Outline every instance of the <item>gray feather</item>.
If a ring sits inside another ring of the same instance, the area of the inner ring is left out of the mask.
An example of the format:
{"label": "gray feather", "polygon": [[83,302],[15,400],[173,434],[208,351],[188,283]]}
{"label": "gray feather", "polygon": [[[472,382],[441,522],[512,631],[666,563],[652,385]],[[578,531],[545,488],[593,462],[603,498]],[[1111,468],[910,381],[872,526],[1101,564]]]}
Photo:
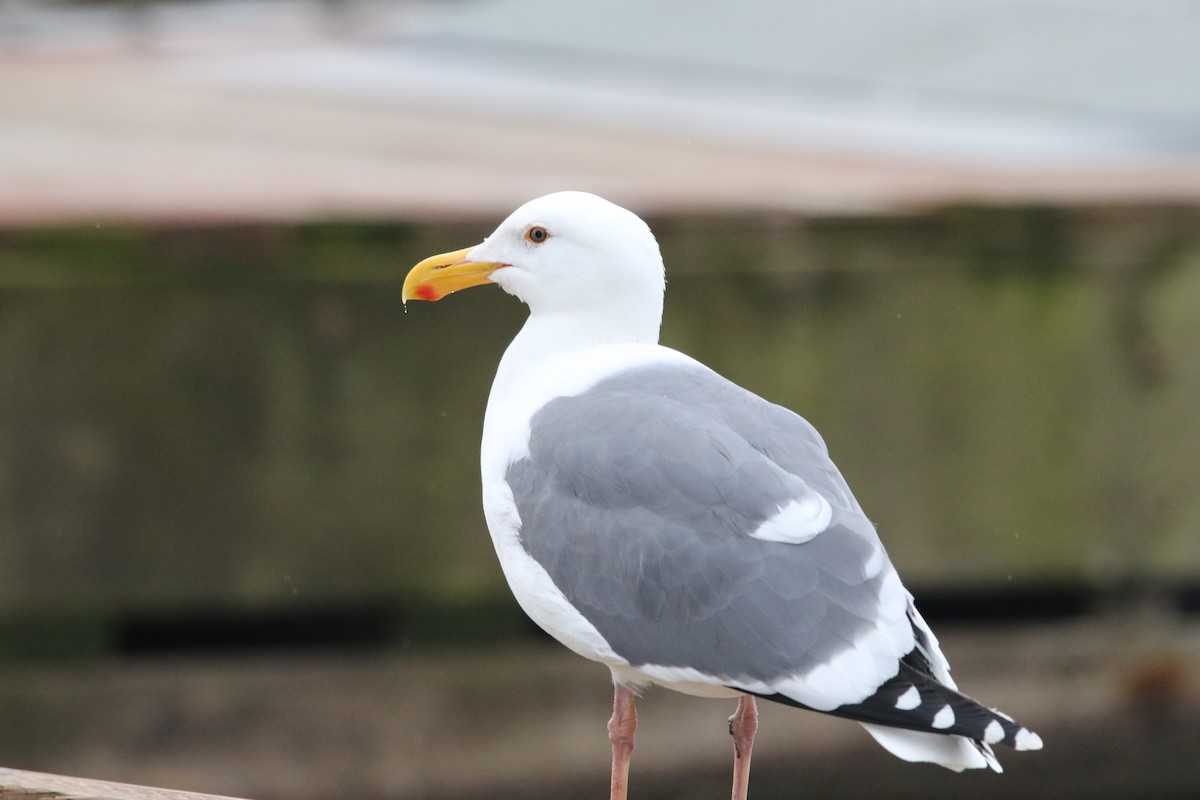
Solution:
{"label": "gray feather", "polygon": [[[531,419],[529,456],[512,464],[506,474],[522,521],[520,540],[564,594],[629,663],[693,668],[726,679],[768,680],[807,671],[844,649],[878,617],[881,574],[867,575],[866,566],[881,545],[812,426],[794,413],[765,401],[702,367],[652,366],[611,377],[580,395],[553,399]],[[803,544],[763,541],[749,535],[790,499],[819,491],[834,509],[830,528]]]}

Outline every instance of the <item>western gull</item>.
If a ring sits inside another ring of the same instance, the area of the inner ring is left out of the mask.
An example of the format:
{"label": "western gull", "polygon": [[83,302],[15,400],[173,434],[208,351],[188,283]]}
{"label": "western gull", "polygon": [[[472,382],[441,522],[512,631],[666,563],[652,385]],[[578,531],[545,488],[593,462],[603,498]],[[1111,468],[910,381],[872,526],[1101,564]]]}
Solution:
{"label": "western gull", "polygon": [[634,695],[650,683],[698,696],[739,698],[728,727],[735,743],[733,798],[744,799],[757,720],[756,697],[858,721],[885,748],[903,760],[937,763],[954,770],[987,767],[1001,771],[992,744],[1030,751],[1043,746],[1037,734],[958,692],[936,638],[913,604],[871,523],[830,458],[822,437],[803,417],[754,395],[681,352],[658,345],[665,284],[663,261],[651,229],[633,213],[592,194],[559,191],[518,207],[482,244],[420,261],[403,282],[403,299],[435,300],[464,288],[493,282],[528,305],[529,317],[500,360],[485,414],[481,453],[482,493],[486,520],[503,572],[519,605],[537,624],[572,651],[609,667],[614,684],[611,798],[625,798],[636,720]]}

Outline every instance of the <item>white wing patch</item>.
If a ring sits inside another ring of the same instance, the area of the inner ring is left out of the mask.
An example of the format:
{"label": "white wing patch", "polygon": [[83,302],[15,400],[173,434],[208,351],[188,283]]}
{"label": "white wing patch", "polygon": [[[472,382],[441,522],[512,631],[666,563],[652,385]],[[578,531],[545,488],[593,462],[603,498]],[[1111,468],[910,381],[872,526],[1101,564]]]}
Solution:
{"label": "white wing patch", "polygon": [[791,544],[801,544],[810,540],[829,527],[832,517],[832,508],[826,499],[817,492],[809,491],[799,498],[795,498],[779,508],[776,514],[764,522],[749,535],[761,540]]}
{"label": "white wing patch", "polygon": [[819,711],[830,711],[840,706],[862,702],[875,693],[879,686],[898,672],[900,658],[914,646],[913,629],[906,616],[907,595],[896,573],[892,570],[883,582],[875,626],[859,636],[850,647],[806,673],[769,681],[770,689]]}

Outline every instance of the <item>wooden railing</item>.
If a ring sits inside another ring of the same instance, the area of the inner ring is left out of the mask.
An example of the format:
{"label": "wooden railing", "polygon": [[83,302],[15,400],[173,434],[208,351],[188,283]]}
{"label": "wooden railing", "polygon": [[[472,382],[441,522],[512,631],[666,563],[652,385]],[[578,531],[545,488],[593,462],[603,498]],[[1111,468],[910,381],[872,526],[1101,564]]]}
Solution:
{"label": "wooden railing", "polygon": [[232,798],[167,789],[140,786],[9,769],[0,768],[0,800],[44,800],[49,797],[58,800],[237,800]]}

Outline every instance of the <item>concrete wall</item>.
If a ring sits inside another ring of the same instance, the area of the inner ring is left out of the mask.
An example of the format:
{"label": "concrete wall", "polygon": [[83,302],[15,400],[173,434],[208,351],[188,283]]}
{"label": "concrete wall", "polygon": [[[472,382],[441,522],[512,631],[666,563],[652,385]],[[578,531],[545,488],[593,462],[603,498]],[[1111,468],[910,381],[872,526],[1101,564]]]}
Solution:
{"label": "concrete wall", "polygon": [[[479,510],[476,446],[494,364],[523,318],[523,307],[499,291],[478,289],[438,303],[400,307],[400,281],[417,258],[480,240],[495,220],[450,226],[383,224],[148,230],[129,228],[7,231],[0,239],[0,619],[35,629],[43,618],[78,620],[74,640],[109,635],[87,621],[146,609],[269,608],[367,602],[455,607],[508,601]],[[967,588],[1063,579],[1094,584],[1200,576],[1200,210],[963,209],[926,216],[882,219],[700,218],[654,220],[669,269],[664,339],[768,398],[798,410],[818,426],[910,585]]]}

